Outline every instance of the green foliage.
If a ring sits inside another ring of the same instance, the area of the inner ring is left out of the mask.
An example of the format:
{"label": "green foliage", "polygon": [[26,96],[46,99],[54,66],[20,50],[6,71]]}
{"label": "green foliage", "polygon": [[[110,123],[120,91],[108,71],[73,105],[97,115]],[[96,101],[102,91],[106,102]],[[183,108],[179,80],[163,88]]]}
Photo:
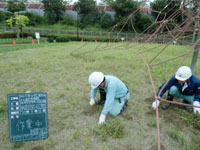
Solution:
{"label": "green foliage", "polygon": [[69,41],[68,37],[63,36],[59,36],[57,37],[56,38],[56,42],[68,42]]}
{"label": "green foliage", "polygon": [[13,143],[13,145],[14,148],[19,148],[23,146],[24,144],[24,142],[17,142]]}
{"label": "green foliage", "polygon": [[106,29],[111,27],[113,24],[113,20],[110,14],[106,13],[107,12],[102,12],[100,15],[100,19],[99,23],[101,27]]}
{"label": "green foliage", "polygon": [[83,28],[87,26],[87,25],[91,25],[95,23],[95,21],[96,23],[99,15],[98,15],[99,13],[97,8],[96,7],[96,2],[93,0],[80,0],[74,4],[74,10],[76,10],[77,11],[79,15],[80,21],[81,25],[80,23],[81,28]]}
{"label": "green foliage", "polygon": [[110,42],[108,41],[116,42],[120,41],[120,38],[109,37],[99,36],[79,36],[78,40],[77,37],[77,35],[65,34],[66,35],[59,34],[56,34],[52,35],[48,35],[47,37],[47,41],[50,42],[54,42],[54,40],[57,42],[61,42],[76,41],[81,41],[82,37],[84,40],[85,41],[89,41],[94,42],[96,40],[99,42]]}
{"label": "green foliage", "polygon": [[17,33],[9,32],[2,32],[4,33],[0,33],[0,39],[5,38],[5,39],[10,38],[16,38],[17,37]]}
{"label": "green foliage", "polygon": [[44,3],[45,9],[45,16],[49,16],[47,17],[48,18],[48,22],[50,22],[49,18],[50,19],[51,17],[50,16],[53,15],[54,15],[55,19],[55,23],[56,22],[62,18],[62,15],[65,10],[65,5],[63,1],[64,0],[55,0],[57,1],[53,0],[42,0],[43,5]]}
{"label": "green foliage", "polygon": [[8,107],[6,102],[1,102],[0,105],[0,113],[4,113],[8,111]]}
{"label": "green foliage", "polygon": [[19,27],[26,27],[26,26],[29,22],[29,20],[27,16],[21,15],[17,15],[15,16],[16,22],[16,26]]}
{"label": "green foliage", "polygon": [[23,15],[28,17],[29,21],[28,25],[34,26],[42,24],[46,23],[45,22],[45,18],[38,14],[34,12],[27,12],[23,14]]}
{"label": "green foliage", "polygon": [[6,20],[10,18],[11,14],[4,12],[0,11],[0,22],[4,22]]}
{"label": "green foliage", "polygon": [[[152,9],[155,10],[153,13],[157,19],[158,14],[159,16],[159,17],[157,21],[160,21],[164,19],[165,15],[166,12],[166,18],[167,18],[179,9],[181,4],[181,1],[177,1],[165,0],[156,0],[150,4]],[[176,18],[178,19],[176,20],[181,21],[181,18],[179,17]],[[159,15],[160,10],[162,13]],[[168,7],[165,8],[165,6],[167,6],[168,4]]]}
{"label": "green foliage", "polygon": [[29,22],[29,21],[28,17],[23,15],[19,15],[15,13],[14,17],[11,17],[11,18],[7,20],[8,25],[11,27],[14,25],[16,25],[19,29],[18,28],[17,38],[21,37],[20,36],[20,33],[22,33],[22,28],[26,26]]}
{"label": "green foliage", "polygon": [[109,136],[113,138],[122,138],[124,136],[125,130],[124,126],[121,123],[119,119],[114,119],[116,120],[110,120],[106,122],[107,123],[100,126],[96,126],[94,129],[94,132],[99,136],[100,136],[102,140],[106,140],[107,136]]}
{"label": "green foliage", "polygon": [[45,15],[44,15],[47,22],[47,23],[51,25],[56,23],[56,19],[57,17],[55,13],[53,12],[45,12]]}
{"label": "green foliage", "polygon": [[[130,29],[132,30],[132,26],[130,21],[128,22],[125,21],[127,21],[127,17],[132,14],[135,10],[137,10],[140,4],[140,2],[132,0],[105,0],[107,4],[113,8],[116,12],[115,17],[115,23],[119,23],[119,22],[121,23],[117,25],[118,29],[121,29],[123,26],[125,31]],[[123,25],[126,23],[128,23],[125,26]]]}
{"label": "green foliage", "polygon": [[139,12],[135,14],[133,18],[133,23],[135,28],[139,30],[140,32],[145,31],[148,27],[152,26],[151,25],[154,21],[152,17],[144,13]]}
{"label": "green foliage", "polygon": [[72,25],[72,26],[76,25],[76,21],[75,20],[72,16],[68,15],[64,16],[62,20],[59,22],[63,25]]}
{"label": "green foliage", "polygon": [[154,117],[150,117],[147,124],[152,127],[156,127],[156,118]]}
{"label": "green foliage", "polygon": [[22,11],[26,10],[25,4],[23,2],[19,2],[9,1],[7,7],[7,9],[8,11],[13,13],[14,14],[16,12]]}

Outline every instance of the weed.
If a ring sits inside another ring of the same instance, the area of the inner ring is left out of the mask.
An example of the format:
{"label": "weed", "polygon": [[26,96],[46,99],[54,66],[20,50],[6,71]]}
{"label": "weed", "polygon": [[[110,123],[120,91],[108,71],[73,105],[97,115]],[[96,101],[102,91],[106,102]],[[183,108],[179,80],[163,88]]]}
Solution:
{"label": "weed", "polygon": [[124,136],[125,130],[124,126],[120,123],[119,119],[112,119],[114,120],[110,120],[105,123],[107,124],[104,124],[98,127],[96,126],[94,129],[95,133],[101,137],[103,141],[106,140],[107,136],[109,136],[113,138],[122,138]]}
{"label": "weed", "polygon": [[190,145],[189,144],[190,142],[186,139],[184,138],[184,134],[183,136],[177,129],[172,129],[168,131],[168,135],[174,139],[179,143],[180,143],[181,146],[182,144],[183,149],[186,150],[190,150]]}
{"label": "weed", "polygon": [[0,113],[2,113],[7,112],[8,108],[7,103],[6,102],[2,102],[1,104],[0,102]]}
{"label": "weed", "polygon": [[14,148],[19,148],[23,146],[24,144],[24,142],[17,142],[13,143],[13,145]]}
{"label": "weed", "polygon": [[177,113],[178,111],[177,115],[178,113],[179,118],[185,122],[187,126],[189,126],[193,125],[195,128],[200,129],[200,116],[196,114],[186,112],[185,110],[178,110]]}
{"label": "weed", "polygon": [[156,121],[155,117],[150,117],[147,124],[151,127],[156,127]]}
{"label": "weed", "polygon": [[67,94],[63,93],[59,93],[59,98],[65,98],[65,95]]}

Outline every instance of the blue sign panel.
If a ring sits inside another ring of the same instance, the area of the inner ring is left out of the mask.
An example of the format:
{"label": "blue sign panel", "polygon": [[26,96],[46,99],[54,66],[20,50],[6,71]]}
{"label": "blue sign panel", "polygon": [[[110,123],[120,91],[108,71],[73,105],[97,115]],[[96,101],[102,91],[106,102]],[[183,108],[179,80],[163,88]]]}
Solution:
{"label": "blue sign panel", "polygon": [[10,138],[10,142],[14,142],[31,140],[44,139],[48,138],[48,116],[47,97],[47,93],[39,92],[37,93],[22,93],[8,94],[8,108],[9,126]]}

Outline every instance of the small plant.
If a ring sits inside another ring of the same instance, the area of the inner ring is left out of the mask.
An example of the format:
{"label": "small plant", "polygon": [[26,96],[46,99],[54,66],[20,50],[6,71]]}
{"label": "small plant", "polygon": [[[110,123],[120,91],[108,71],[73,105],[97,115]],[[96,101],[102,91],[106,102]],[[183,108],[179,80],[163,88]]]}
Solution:
{"label": "small plant", "polygon": [[7,103],[6,102],[2,102],[1,104],[0,102],[0,113],[2,113],[7,112],[8,108]]}
{"label": "small plant", "polygon": [[148,121],[148,125],[152,127],[156,127],[156,121],[155,117],[150,117]]}
{"label": "small plant", "polygon": [[196,114],[186,112],[185,110],[178,110],[177,112],[179,113],[176,113],[180,116],[178,117],[185,122],[187,126],[189,126],[194,125],[192,126],[198,129],[200,129],[200,116]]}
{"label": "small plant", "polygon": [[13,145],[14,148],[19,148],[23,146],[24,144],[24,142],[15,142]]}
{"label": "small plant", "polygon": [[181,136],[181,133],[176,129],[172,129],[168,131],[168,135],[174,139],[179,143],[181,144],[184,150],[189,150],[190,148],[190,144],[188,143],[190,143],[187,139],[186,140],[182,134]]}
{"label": "small plant", "polygon": [[100,126],[96,126],[94,130],[96,134],[100,136],[101,137],[103,141],[107,139],[107,136],[109,136],[113,138],[122,138],[124,134],[125,130],[124,126],[122,125],[118,119],[114,120],[110,120],[106,122],[107,123]]}

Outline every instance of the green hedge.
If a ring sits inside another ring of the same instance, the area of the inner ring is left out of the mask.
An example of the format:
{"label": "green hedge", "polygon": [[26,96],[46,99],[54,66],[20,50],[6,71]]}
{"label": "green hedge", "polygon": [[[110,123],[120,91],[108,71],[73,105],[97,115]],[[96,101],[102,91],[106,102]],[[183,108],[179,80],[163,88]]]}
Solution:
{"label": "green hedge", "polygon": [[56,34],[52,35],[48,35],[47,37],[47,41],[50,42],[54,42],[54,40],[57,42],[61,42],[76,41],[81,41],[83,39],[85,41],[89,41],[93,42],[97,40],[99,42],[107,42],[112,41],[113,43],[113,41],[117,42],[121,41],[120,38],[112,37],[108,37],[92,36],[84,36],[80,35],[78,39],[77,36],[78,35],[71,35],[67,34],[65,35],[59,34]]}
{"label": "green hedge", "polygon": [[[17,38],[17,33],[13,32],[3,32],[5,33],[0,33],[0,39],[6,39],[13,38]],[[32,37],[35,38],[35,35],[30,33],[25,33],[25,32],[19,36],[22,38]]]}

